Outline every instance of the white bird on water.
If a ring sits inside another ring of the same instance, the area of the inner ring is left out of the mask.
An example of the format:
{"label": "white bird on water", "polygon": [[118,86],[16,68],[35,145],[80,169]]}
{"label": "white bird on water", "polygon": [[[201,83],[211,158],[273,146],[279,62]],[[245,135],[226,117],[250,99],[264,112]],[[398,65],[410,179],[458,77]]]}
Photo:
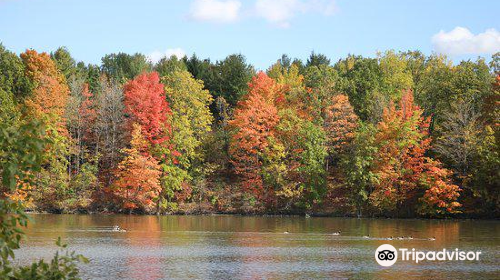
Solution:
{"label": "white bird on water", "polygon": [[126,232],[126,230],[121,228],[119,227],[121,226],[116,225],[113,227],[113,231],[120,232]]}

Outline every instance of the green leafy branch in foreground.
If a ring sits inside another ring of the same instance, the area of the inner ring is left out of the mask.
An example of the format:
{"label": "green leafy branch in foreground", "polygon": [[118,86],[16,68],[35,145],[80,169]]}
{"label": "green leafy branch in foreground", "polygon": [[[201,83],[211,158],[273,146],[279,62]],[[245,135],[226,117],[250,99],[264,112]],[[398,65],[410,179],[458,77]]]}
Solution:
{"label": "green leafy branch in foreground", "polygon": [[18,186],[28,184],[33,178],[33,172],[39,171],[42,163],[42,154],[46,143],[44,139],[45,129],[40,123],[33,121],[15,126],[5,123],[0,123],[0,169],[2,176],[0,207],[0,279],[79,279],[77,262],[88,263],[87,259],[81,255],[70,252],[66,249],[67,245],[61,243],[60,237],[56,243],[60,248],[49,264],[42,260],[25,267],[13,266],[12,262],[15,258],[14,250],[20,248],[20,242],[24,235],[21,227],[27,227],[28,219],[21,202],[10,199],[6,194],[15,191]]}
{"label": "green leafy branch in foreground", "polygon": [[[88,263],[88,259],[81,255],[74,252],[69,252],[66,248],[68,244],[62,244],[60,236],[56,243],[61,248],[56,253],[50,263],[46,263],[43,259],[30,265],[32,266],[21,267],[14,272],[14,276],[10,279],[80,279],[78,276],[79,270],[77,266],[77,262]],[[62,256],[60,253],[63,249],[65,249]]]}

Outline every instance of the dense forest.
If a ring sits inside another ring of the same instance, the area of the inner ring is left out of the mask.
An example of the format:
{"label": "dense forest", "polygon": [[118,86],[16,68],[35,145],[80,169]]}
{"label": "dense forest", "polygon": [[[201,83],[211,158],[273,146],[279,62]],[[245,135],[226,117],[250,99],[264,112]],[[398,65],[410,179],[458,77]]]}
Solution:
{"label": "dense forest", "polygon": [[[190,57],[166,57],[153,64],[144,55],[119,53],[105,55],[100,66],[76,62],[65,47],[48,54],[29,49],[19,56],[0,45],[0,158],[4,180],[2,194],[35,211],[63,212],[186,213],[305,213],[323,215],[410,217],[500,217],[500,124],[500,53],[495,54],[487,64],[483,58],[453,64],[447,57],[435,54],[428,56],[418,51],[380,53],[374,58],[351,55],[334,62],[322,54],[311,53],[306,62],[283,55],[265,71],[256,71],[241,54],[233,54],[220,61]],[[22,172],[31,178],[28,183],[22,181],[12,156],[14,150],[23,155],[22,161],[38,159],[42,167]],[[42,155],[26,153],[28,144],[38,146]],[[41,141],[21,142],[19,135],[29,135]]]}

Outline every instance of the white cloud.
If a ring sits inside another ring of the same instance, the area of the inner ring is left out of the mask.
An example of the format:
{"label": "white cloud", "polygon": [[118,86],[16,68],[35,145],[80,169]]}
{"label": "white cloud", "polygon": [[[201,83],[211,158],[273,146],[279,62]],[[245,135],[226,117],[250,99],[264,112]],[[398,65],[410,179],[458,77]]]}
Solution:
{"label": "white cloud", "polygon": [[299,13],[305,13],[309,12],[318,13],[328,16],[332,15],[335,12],[336,8],[334,0],[257,0],[255,4],[255,11],[257,16],[265,18],[268,21],[281,27],[289,27],[291,19],[295,17]]}
{"label": "white cloud", "polygon": [[237,0],[195,0],[191,5],[191,9],[189,14],[190,18],[200,21],[209,21],[223,23],[231,22],[236,21],[239,17],[240,10],[241,6],[241,2]]}
{"label": "white cloud", "polygon": [[500,51],[500,33],[495,29],[488,29],[484,32],[476,35],[470,32],[467,28],[461,27],[455,27],[452,31],[448,32],[442,30],[431,38],[434,48],[437,52],[453,55],[472,54],[492,54]]}
{"label": "white cloud", "polygon": [[186,56],[186,52],[183,49],[179,48],[174,48],[172,49],[168,49],[165,51],[154,51],[147,55],[147,57],[152,63],[156,63],[160,60],[165,57],[170,57],[175,55],[177,58],[181,58],[185,56]]}

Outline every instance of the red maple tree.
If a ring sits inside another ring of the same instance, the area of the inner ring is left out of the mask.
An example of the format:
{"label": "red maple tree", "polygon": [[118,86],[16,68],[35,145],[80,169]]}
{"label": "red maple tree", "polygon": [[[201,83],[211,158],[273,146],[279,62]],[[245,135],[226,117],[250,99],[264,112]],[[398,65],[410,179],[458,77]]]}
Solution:
{"label": "red maple tree", "polygon": [[143,73],[127,83],[124,87],[125,102],[125,113],[129,115],[129,128],[134,123],[139,124],[142,128],[142,132],[145,138],[152,144],[161,144],[165,142],[169,139],[170,125],[168,119],[171,112],[168,103],[165,98],[164,88],[160,81],[159,75],[156,71],[149,73]]}

